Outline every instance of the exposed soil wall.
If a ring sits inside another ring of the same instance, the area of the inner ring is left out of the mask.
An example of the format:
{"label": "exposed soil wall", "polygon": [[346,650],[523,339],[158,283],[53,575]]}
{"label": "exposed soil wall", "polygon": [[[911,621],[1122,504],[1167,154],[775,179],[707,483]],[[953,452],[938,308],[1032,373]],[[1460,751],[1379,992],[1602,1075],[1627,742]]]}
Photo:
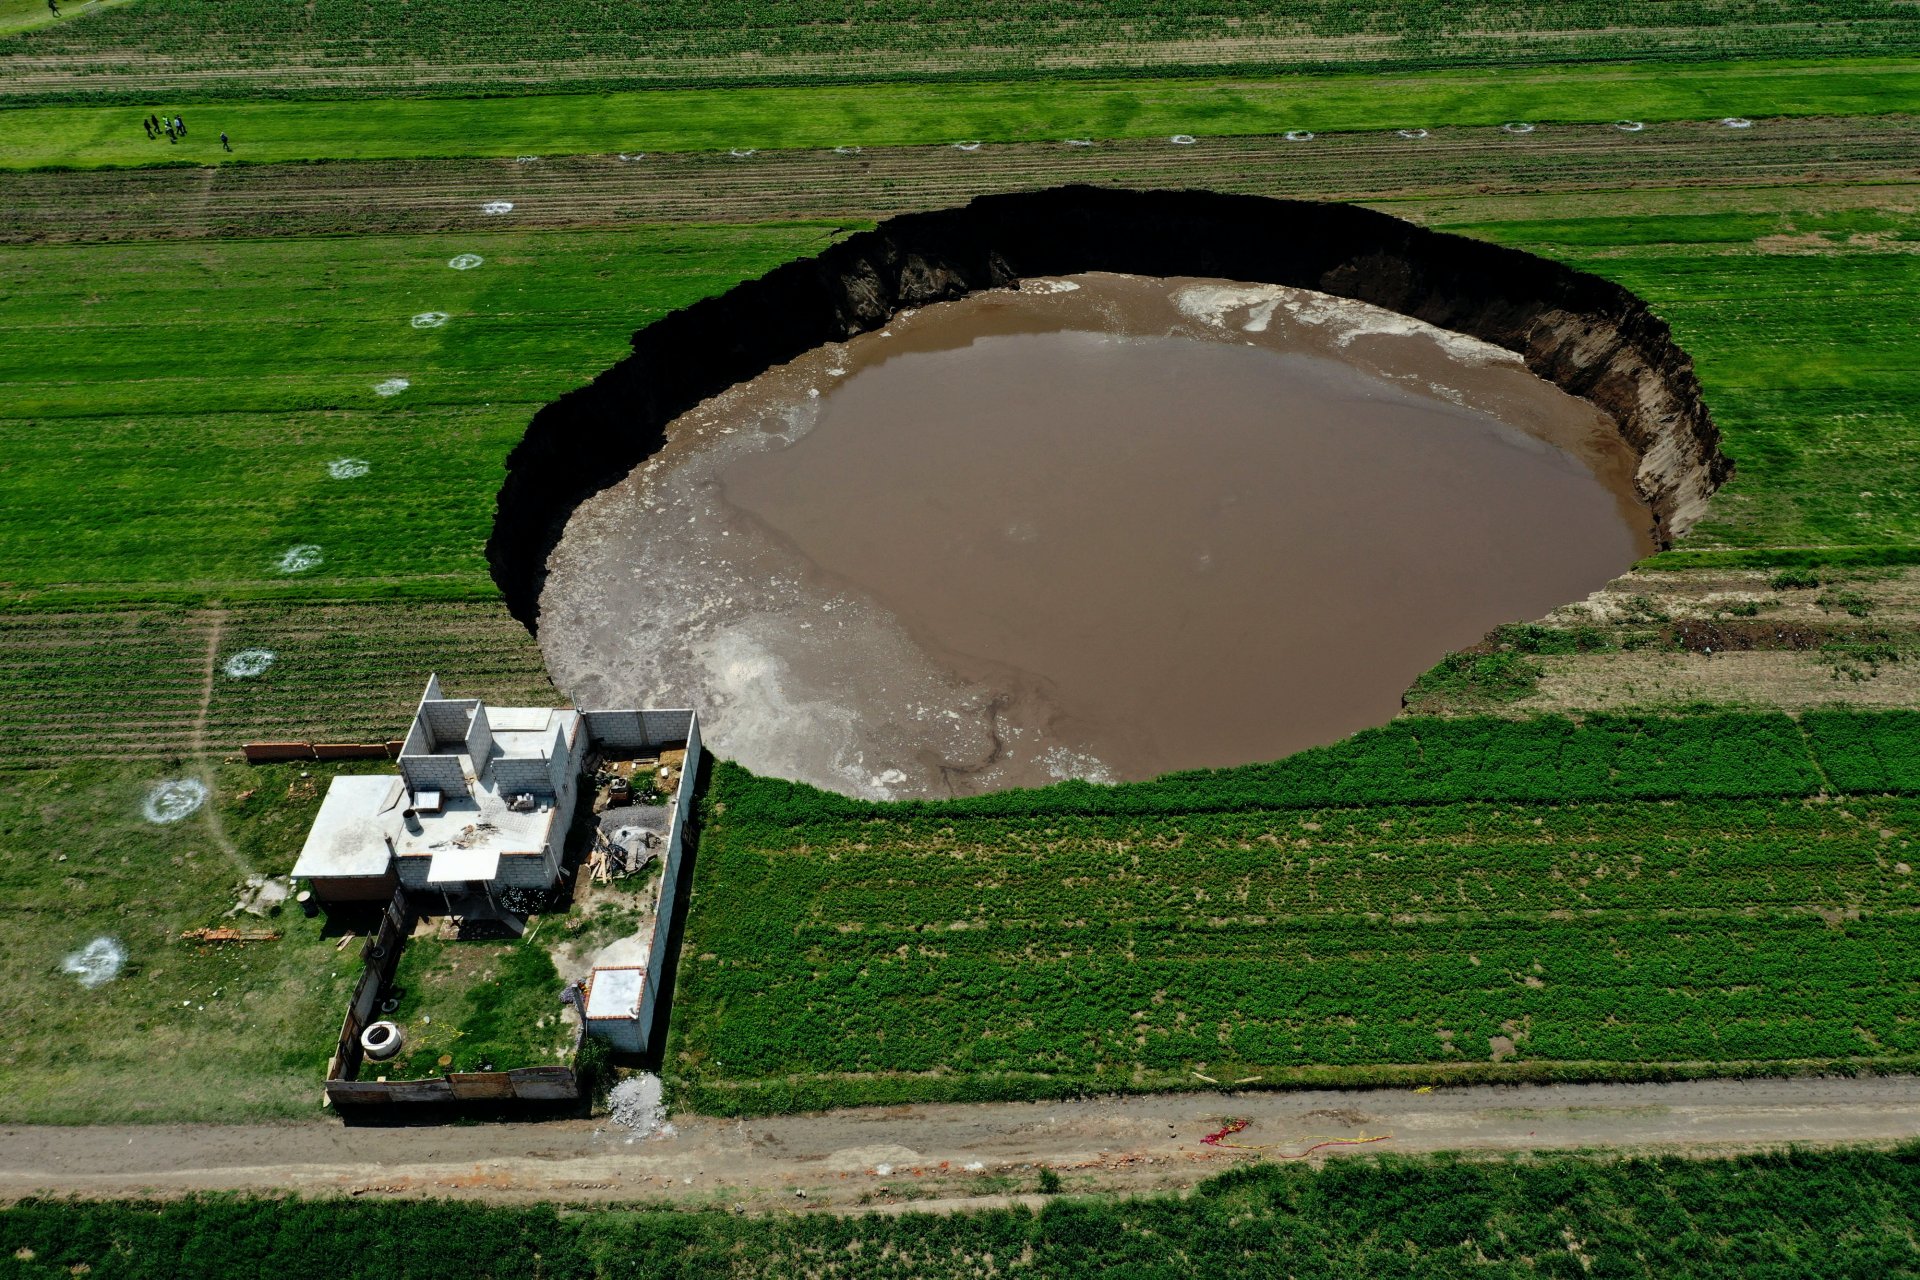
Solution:
{"label": "exposed soil wall", "polygon": [[540,411],[510,457],[486,554],[514,616],[535,627],[548,557],[578,504],[619,480],[664,443],[666,425],[706,398],[817,347],[884,326],[895,313],[1036,277],[1095,272],[1216,278],[1305,288],[1371,303],[1517,351],[1532,371],[1609,413],[1641,461],[1635,480],[1662,547],[1690,526],[1731,471],[1687,356],[1642,300],[1612,283],[1518,251],[1427,230],[1361,207],[1198,192],[1143,192],[1077,187],[978,198],[962,208],[899,217],[639,330],[631,357]]}

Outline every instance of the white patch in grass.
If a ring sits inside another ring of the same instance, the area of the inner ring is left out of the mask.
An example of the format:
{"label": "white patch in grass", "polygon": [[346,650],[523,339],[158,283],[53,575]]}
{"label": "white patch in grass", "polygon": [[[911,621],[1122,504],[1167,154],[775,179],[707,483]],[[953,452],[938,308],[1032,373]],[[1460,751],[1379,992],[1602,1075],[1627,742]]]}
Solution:
{"label": "white patch in grass", "polygon": [[426,329],[442,327],[449,318],[448,313],[430,311],[416,314],[411,317],[411,326],[416,329]]}
{"label": "white patch in grass", "polygon": [[323,559],[321,546],[315,544],[298,544],[288,549],[277,561],[277,569],[284,574],[295,574],[308,571],[320,565]]}
{"label": "white patch in grass", "polygon": [[1190,146],[1195,144],[1197,140],[1193,135],[1183,134],[1176,134],[1169,137],[1169,142],[1174,145],[1183,146]]}
{"label": "white patch in grass", "polygon": [[1633,120],[1621,120],[1615,122],[1613,127],[1617,130],[1626,133],[1636,133],[1644,130],[1645,126],[1644,122]]}
{"label": "white patch in grass", "polygon": [[480,255],[471,253],[462,253],[450,258],[447,265],[452,269],[462,271],[474,269],[482,265],[485,259]]}
{"label": "white patch in grass", "polygon": [[757,149],[751,148],[735,148],[729,150],[728,155],[733,158],[738,159],[742,159],[749,158],[757,154]]}
{"label": "white patch in grass", "polygon": [[1528,122],[1509,122],[1501,126],[1501,130],[1509,134],[1518,135],[1529,134],[1535,130],[1535,126]]}
{"label": "white patch in grass", "polygon": [[142,803],[142,816],[151,823],[166,825],[180,821],[198,810],[205,802],[208,792],[206,785],[196,779],[177,779],[158,782],[149,791]]}
{"label": "white patch in grass", "polygon": [[238,651],[228,657],[222,665],[222,671],[228,677],[234,679],[249,679],[259,676],[269,669],[276,659],[274,651],[262,648],[250,648]]}
{"label": "white patch in grass", "polygon": [[83,987],[89,989],[97,988],[116,978],[121,972],[127,958],[126,948],[117,939],[104,935],[94,939],[79,950],[66,956],[61,963],[62,971],[75,976]]}
{"label": "white patch in grass", "polygon": [[863,148],[859,146],[839,146],[832,149],[834,154],[842,156],[852,156],[862,154]]}
{"label": "white patch in grass", "polygon": [[617,157],[620,161],[629,163],[643,160],[647,157],[647,153],[617,153]]}
{"label": "white patch in grass", "polygon": [[1751,128],[1753,123],[1750,119],[1739,117],[1726,117],[1718,121],[1722,126],[1731,129],[1746,129]]}
{"label": "white patch in grass", "polygon": [[515,206],[512,201],[496,200],[483,203],[481,207],[482,214],[493,215],[502,215],[510,213],[514,210]]}
{"label": "white patch in grass", "polygon": [[343,480],[361,478],[370,472],[370,463],[363,459],[344,457],[327,462],[327,468],[330,478]]}
{"label": "white patch in grass", "polygon": [[1065,140],[1064,145],[1077,148],[1087,148],[1093,146],[1093,142],[1091,139],[1079,138],[1070,138]]}
{"label": "white patch in grass", "polygon": [[516,157],[516,163],[526,165],[536,163],[542,158],[536,155],[522,155]]}
{"label": "white patch in grass", "polygon": [[1301,142],[1314,140],[1315,134],[1310,130],[1289,130],[1284,135],[1285,140],[1292,142]]}
{"label": "white patch in grass", "polygon": [[977,140],[960,142],[951,145],[956,149],[965,152],[975,152],[981,149],[983,143]]}
{"label": "white patch in grass", "polygon": [[376,395],[383,397],[390,397],[395,396],[408,389],[411,385],[408,379],[395,377],[388,379],[374,385],[372,389]]}

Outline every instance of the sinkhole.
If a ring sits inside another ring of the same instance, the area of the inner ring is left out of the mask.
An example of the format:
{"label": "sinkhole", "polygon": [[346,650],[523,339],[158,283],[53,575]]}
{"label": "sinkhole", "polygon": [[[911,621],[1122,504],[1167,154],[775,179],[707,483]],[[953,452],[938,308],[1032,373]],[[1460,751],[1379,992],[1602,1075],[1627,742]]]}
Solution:
{"label": "sinkhole", "polygon": [[1631,294],[1548,262],[1431,233],[1359,209],[1203,195],[1065,189],[895,221],[640,332],[633,360],[543,413],[512,460],[491,554],[510,601],[536,629],[555,682],[582,705],[698,705],[711,749],[754,770],[877,799],[962,794],[1076,778],[1113,781],[1280,757],[1391,719],[1410,681],[1447,651],[1593,591],[1690,524],[1728,470],[1683,352]]}

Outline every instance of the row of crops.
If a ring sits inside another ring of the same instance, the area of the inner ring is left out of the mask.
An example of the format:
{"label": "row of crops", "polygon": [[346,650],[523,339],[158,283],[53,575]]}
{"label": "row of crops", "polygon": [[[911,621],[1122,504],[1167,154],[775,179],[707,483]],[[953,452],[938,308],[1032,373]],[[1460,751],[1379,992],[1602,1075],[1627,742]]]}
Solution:
{"label": "row of crops", "polygon": [[1323,1167],[1269,1163],[1236,1169],[1178,1197],[1065,1199],[996,1209],[939,1213],[557,1212],[556,1208],[444,1200],[187,1198],[163,1202],[27,1201],[0,1214],[0,1247],[22,1278],[89,1274],[99,1280],[175,1275],[183,1262],[205,1279],[326,1273],[346,1279],[450,1273],[574,1280],[701,1276],[940,1280],[1005,1275],[1055,1278],[1309,1275],[1327,1280],[1416,1275],[1566,1276],[1683,1275],[1695,1280],[1765,1275],[1890,1276],[1912,1272],[1920,1156],[1911,1146],[1889,1150],[1789,1151],[1729,1158],[1604,1159],[1539,1153],[1522,1160],[1435,1158],[1336,1160]]}
{"label": "row of crops", "polygon": [[716,767],[731,824],[796,827],[852,819],[1023,817],[1098,815],[1166,815],[1289,807],[1447,803],[1473,800],[1554,803],[1626,799],[1717,799],[1814,794],[1825,789],[1909,792],[1920,790],[1920,719],[1912,712],[1835,711],[1793,718],[1783,713],[1738,712],[1677,716],[1593,715],[1578,720],[1550,715],[1521,720],[1406,717],[1344,741],[1268,763],[1168,775],[1152,781],[1113,787],[1079,782],[944,801],[866,802],[780,779],[758,778],[724,761]]}
{"label": "row of crops", "polygon": [[[535,0],[513,5],[483,0],[420,0],[398,7],[353,0],[290,6],[267,0],[145,0],[139,4],[40,27],[0,47],[19,61],[19,73],[0,77],[14,95],[138,94],[144,81],[191,75],[201,92],[328,93],[450,86],[448,71],[480,63],[526,86],[872,80],[1181,68],[1260,70],[1618,60],[1872,55],[1920,50],[1920,36],[1900,0],[1839,0],[1816,8],[1748,0],[1578,0],[1563,4],[1420,3],[1389,0],[1360,5],[1300,0],[1277,6],[1246,0],[1215,0],[1203,6],[1052,0],[1048,3],[791,0],[773,4]],[[365,70],[404,67],[375,81]]]}
{"label": "row of crops", "polygon": [[[1920,1035],[1908,1008],[1920,971],[1920,894],[1912,846],[1920,809],[1920,715],[1833,713],[1586,721],[1407,721],[1286,762],[1116,787],[1066,786],[955,802],[868,806],[715,765],[669,1060],[695,1107],[730,1113],[912,1099],[1030,1096],[1214,1082],[1357,1081],[1512,1072],[1598,1078],[1848,1064],[1920,1064]],[[1900,795],[1836,796],[1839,786]]]}
{"label": "row of crops", "polygon": [[[0,685],[0,769],[43,768],[80,755],[119,757],[188,753],[201,724],[210,750],[229,753],[247,740],[385,741],[403,728],[429,672],[439,670],[458,692],[510,705],[549,705],[557,699],[530,634],[493,602],[414,601],[407,604],[253,604],[221,609],[151,608],[81,613],[0,612],[0,651],[12,678]],[[215,663],[209,691],[207,670],[210,645]],[[248,654],[232,671],[225,664]]]}

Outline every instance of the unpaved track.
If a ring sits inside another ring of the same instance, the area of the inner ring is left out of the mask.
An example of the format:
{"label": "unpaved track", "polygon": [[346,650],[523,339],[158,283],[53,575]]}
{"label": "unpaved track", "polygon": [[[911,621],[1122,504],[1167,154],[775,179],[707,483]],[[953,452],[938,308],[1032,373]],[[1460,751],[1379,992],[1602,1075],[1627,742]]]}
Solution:
{"label": "unpaved track", "polygon": [[[946,147],[873,148],[853,157],[815,151],[774,151],[739,160],[709,153],[664,155],[626,163],[614,156],[554,157],[527,165],[504,159],[436,159],[0,174],[0,243],[618,227],[651,222],[749,222],[788,219],[868,219],[962,203],[979,194],[1084,182],[1345,200],[1656,188],[1906,182],[1920,176],[1920,131],[1909,117],[1767,121],[1746,132],[1700,123],[1663,125],[1632,136],[1605,126],[1547,126],[1518,139],[1488,128],[1439,130],[1415,143],[1381,132],[1326,135],[1302,145],[1271,137],[1209,138],[1189,148],[1154,139],[1114,142],[1083,149],[1054,144],[990,145],[971,155]],[[484,215],[483,202],[513,201],[510,216]]]}
{"label": "unpaved track", "polygon": [[[1367,1147],[1331,1147],[1316,1159],[1356,1151],[1511,1151],[1582,1148],[1711,1154],[1797,1144],[1884,1143],[1920,1137],[1920,1077],[1563,1086],[1474,1086],[1421,1094],[1406,1090],[1164,1095],[1054,1103],[904,1106],[741,1121],[681,1116],[672,1137],[637,1142],[599,1120],[401,1128],[347,1127],[331,1119],[302,1125],[0,1128],[0,1200],[46,1193],[101,1198],[224,1190],[498,1201],[673,1201],[826,1209],[910,1199],[925,1207],[954,1208],[1029,1190],[1036,1164],[1060,1169],[1070,1190],[1142,1191],[1181,1187],[1240,1160],[1297,1152],[1323,1139],[1391,1136]],[[1236,1140],[1270,1147],[1265,1153],[1209,1148],[1199,1141],[1230,1116],[1253,1121]]]}

